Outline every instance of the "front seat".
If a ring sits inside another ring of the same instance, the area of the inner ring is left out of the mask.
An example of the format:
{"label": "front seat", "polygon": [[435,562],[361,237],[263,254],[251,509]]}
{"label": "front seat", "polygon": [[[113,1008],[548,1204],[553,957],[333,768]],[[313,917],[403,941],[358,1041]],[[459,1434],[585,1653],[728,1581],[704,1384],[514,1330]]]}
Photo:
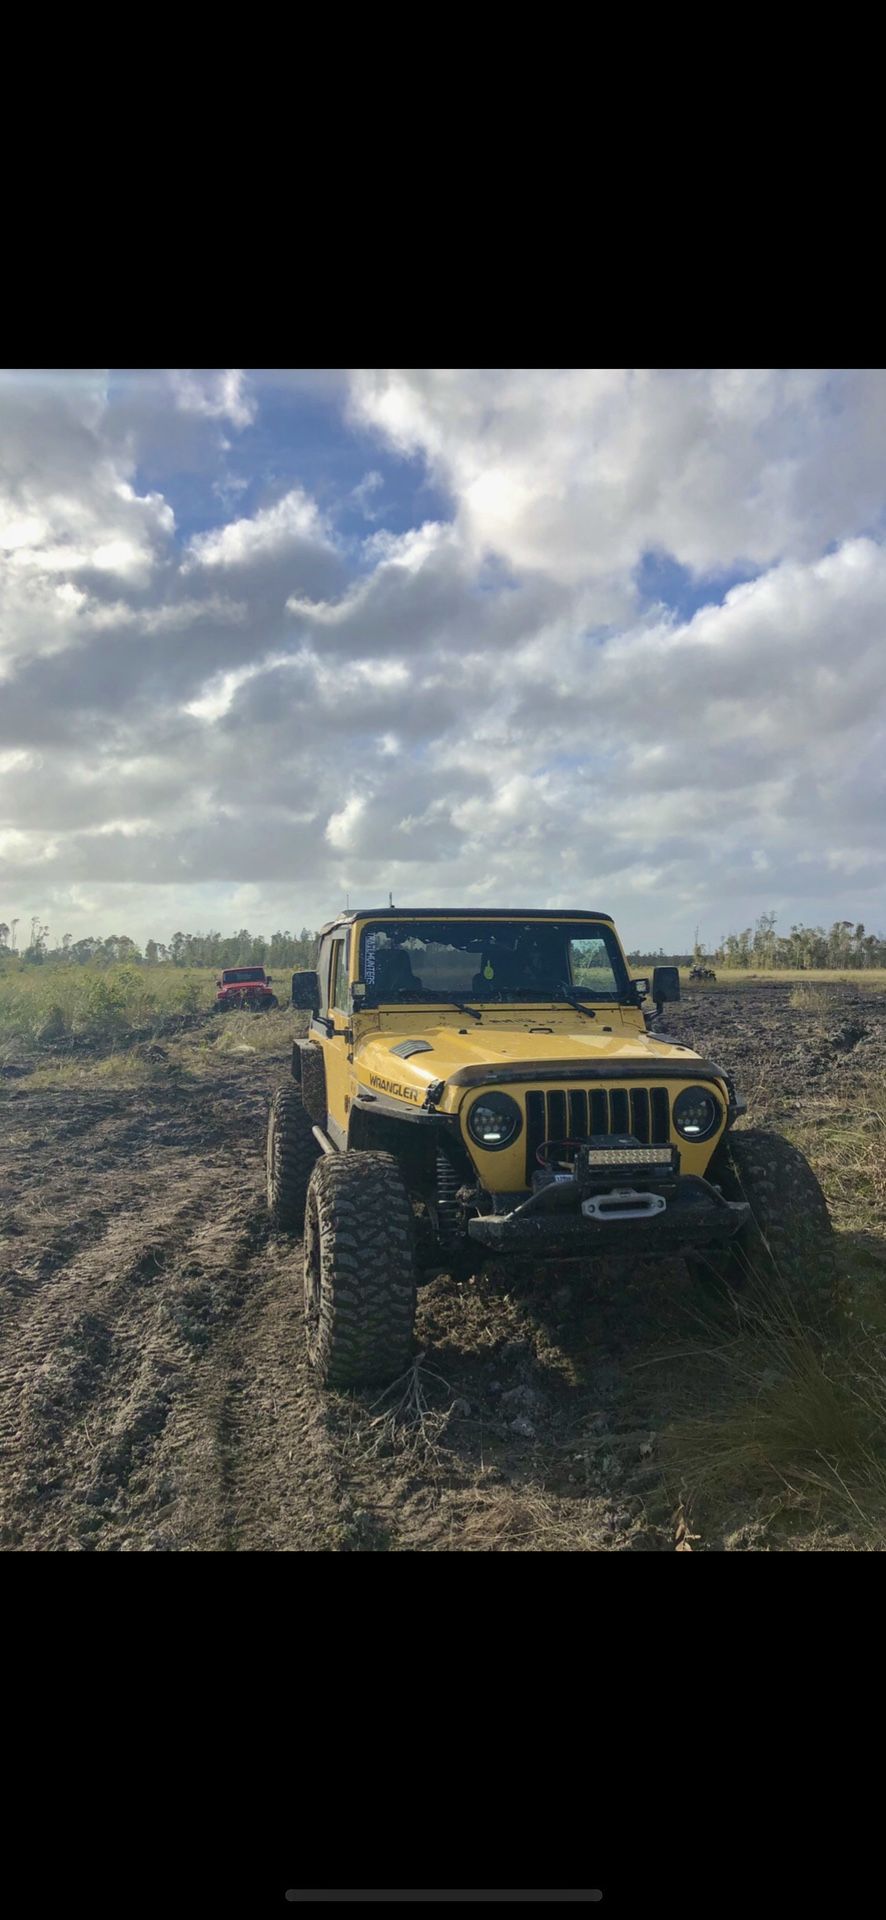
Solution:
{"label": "front seat", "polygon": [[394,948],[380,951],[376,959],[375,992],[383,997],[386,993],[395,994],[402,990],[421,991],[421,980],[414,975],[408,953],[401,948]]}

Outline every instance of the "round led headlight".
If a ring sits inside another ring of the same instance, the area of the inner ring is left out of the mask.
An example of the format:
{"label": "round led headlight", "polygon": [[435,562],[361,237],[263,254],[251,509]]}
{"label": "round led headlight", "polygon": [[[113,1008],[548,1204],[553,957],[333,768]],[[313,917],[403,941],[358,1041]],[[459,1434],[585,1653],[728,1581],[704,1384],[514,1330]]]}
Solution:
{"label": "round led headlight", "polygon": [[475,1144],[486,1151],[495,1151],[508,1147],[517,1137],[522,1127],[522,1114],[518,1103],[508,1094],[496,1092],[489,1092],[478,1096],[471,1107],[467,1120],[468,1133]]}
{"label": "round led headlight", "polygon": [[703,1087],[696,1086],[683,1090],[676,1098],[673,1108],[673,1122],[679,1134],[689,1142],[705,1141],[718,1129],[722,1115],[720,1104],[714,1096]]}

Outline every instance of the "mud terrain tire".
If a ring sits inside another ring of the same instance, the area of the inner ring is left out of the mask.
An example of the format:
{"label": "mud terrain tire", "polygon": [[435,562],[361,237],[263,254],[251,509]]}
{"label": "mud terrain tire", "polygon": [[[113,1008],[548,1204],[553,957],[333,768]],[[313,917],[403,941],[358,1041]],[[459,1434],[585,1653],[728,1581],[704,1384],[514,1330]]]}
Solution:
{"label": "mud terrain tire", "polygon": [[278,1089],[272,1097],[268,1121],[267,1144],[267,1197],[270,1216],[276,1227],[301,1232],[303,1228],[308,1184],[320,1150],[314,1138],[310,1119],[304,1108],[299,1087],[292,1082]]}
{"label": "mud terrain tire", "polygon": [[691,1259],[691,1269],[748,1297],[762,1288],[774,1302],[789,1303],[796,1312],[822,1318],[836,1303],[836,1258],[833,1229],[824,1194],[805,1156],[780,1134],[760,1129],[748,1129],[726,1136],[714,1157],[706,1177],[720,1186],[726,1200],[743,1199],[750,1203],[753,1218],[727,1249]]}
{"label": "mud terrain tire", "polygon": [[341,1389],[391,1380],[408,1365],[412,1352],[416,1297],[416,1269],[412,1207],[395,1158],[387,1153],[355,1151],[325,1156],[314,1169],[308,1189],[304,1237],[305,1326],[309,1361],[322,1385]]}

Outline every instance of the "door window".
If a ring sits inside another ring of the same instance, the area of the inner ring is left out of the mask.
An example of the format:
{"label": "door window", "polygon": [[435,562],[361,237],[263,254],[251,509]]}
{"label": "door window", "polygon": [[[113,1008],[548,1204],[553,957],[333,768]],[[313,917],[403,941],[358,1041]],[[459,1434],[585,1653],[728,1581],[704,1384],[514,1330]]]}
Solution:
{"label": "door window", "polygon": [[339,1011],[347,1013],[348,966],[347,957],[347,939],[339,939],[334,942],[332,961],[332,984],[331,1005]]}
{"label": "door window", "polygon": [[319,999],[320,1011],[325,1014],[331,1004],[330,993],[330,964],[332,953],[332,940],[328,937],[320,942],[317,963],[317,969],[319,984]]}

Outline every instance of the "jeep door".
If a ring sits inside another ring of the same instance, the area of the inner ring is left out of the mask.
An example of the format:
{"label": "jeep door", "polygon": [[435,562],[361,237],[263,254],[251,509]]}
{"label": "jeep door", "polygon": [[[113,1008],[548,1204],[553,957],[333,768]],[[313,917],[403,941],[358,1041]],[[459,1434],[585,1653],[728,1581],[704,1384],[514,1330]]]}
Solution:
{"label": "jeep door", "polygon": [[348,979],[349,936],[344,933],[333,938],[326,1013],[327,1036],[323,1044],[326,1074],[328,1129],[335,1144],[342,1148],[346,1143],[349,1081],[351,1076],[349,1028]]}

